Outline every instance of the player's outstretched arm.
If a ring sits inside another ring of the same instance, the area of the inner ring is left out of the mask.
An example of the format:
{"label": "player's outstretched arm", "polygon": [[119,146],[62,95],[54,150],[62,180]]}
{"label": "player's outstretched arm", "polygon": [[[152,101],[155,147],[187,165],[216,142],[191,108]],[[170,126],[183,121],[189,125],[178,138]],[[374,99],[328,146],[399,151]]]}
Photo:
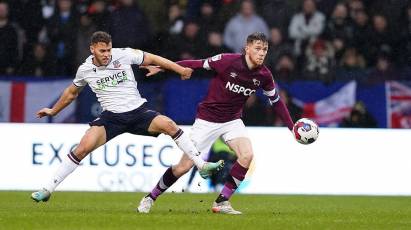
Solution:
{"label": "player's outstretched arm", "polygon": [[45,116],[54,116],[56,115],[73,101],[76,99],[79,93],[81,88],[78,87],[73,84],[70,85],[70,86],[65,89],[59,99],[56,103],[52,108],[44,108],[40,110],[36,113],[37,117],[37,118],[41,118]]}
{"label": "player's outstretched arm", "polygon": [[193,71],[191,68],[187,68],[180,65],[170,60],[163,57],[146,52],[144,52],[144,60],[142,64],[140,65],[145,66],[152,65],[156,65],[163,69],[171,70],[177,73],[181,76],[182,79],[188,79],[190,78]]}
{"label": "player's outstretched arm", "polygon": [[277,99],[279,100],[273,103],[272,102],[272,106],[274,111],[281,119],[286,125],[289,129],[290,130],[292,130],[294,124],[291,117],[287,107],[284,102],[280,99]]}

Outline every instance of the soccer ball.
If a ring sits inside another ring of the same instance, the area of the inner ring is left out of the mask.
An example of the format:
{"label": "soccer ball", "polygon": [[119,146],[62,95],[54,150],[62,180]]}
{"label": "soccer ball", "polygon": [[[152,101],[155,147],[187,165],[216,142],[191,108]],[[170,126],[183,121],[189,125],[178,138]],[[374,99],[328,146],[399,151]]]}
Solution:
{"label": "soccer ball", "polygon": [[310,144],[314,142],[318,137],[319,133],[318,125],[313,121],[309,119],[305,118],[301,118],[296,122],[295,123],[293,127],[293,133],[295,138],[299,143],[304,144]]}

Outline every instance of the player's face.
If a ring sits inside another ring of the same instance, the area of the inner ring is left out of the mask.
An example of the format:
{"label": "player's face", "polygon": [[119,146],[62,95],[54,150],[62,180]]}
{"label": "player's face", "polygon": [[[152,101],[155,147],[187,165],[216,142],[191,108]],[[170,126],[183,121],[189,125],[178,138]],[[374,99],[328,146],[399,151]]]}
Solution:
{"label": "player's face", "polygon": [[259,41],[257,40],[247,44],[245,49],[246,53],[246,54],[249,58],[249,59],[254,65],[258,66],[262,65],[266,56],[268,49],[268,44],[267,42]]}
{"label": "player's face", "polygon": [[90,48],[91,53],[94,55],[93,63],[98,66],[104,66],[109,64],[111,57],[112,44],[111,42],[107,44],[107,43],[102,42],[98,42],[98,43],[91,45]]}

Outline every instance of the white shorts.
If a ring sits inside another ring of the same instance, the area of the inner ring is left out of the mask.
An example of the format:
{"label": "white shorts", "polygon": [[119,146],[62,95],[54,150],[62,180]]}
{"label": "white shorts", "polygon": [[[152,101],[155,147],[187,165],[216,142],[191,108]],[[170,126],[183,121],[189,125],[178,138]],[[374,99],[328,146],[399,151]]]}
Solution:
{"label": "white shorts", "polygon": [[216,123],[207,121],[200,119],[196,119],[192,127],[190,136],[195,145],[200,153],[203,159],[207,159],[209,151],[214,142],[220,137],[226,142],[239,137],[248,137],[248,135],[244,124],[242,120],[238,119],[231,121],[223,123]]}

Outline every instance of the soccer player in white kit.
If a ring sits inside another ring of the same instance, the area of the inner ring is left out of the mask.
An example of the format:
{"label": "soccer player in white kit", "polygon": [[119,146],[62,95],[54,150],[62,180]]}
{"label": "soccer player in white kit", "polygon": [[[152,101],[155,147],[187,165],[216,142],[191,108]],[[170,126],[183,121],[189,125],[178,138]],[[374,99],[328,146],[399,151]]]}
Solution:
{"label": "soccer player in white kit", "polygon": [[37,112],[37,117],[54,116],[75,100],[84,86],[88,84],[96,95],[103,109],[102,114],[95,120],[90,123],[90,127],[82,138],[78,146],[63,159],[61,164],[45,186],[40,190],[31,194],[31,198],[35,201],[48,201],[52,193],[61,182],[79,166],[81,160],[94,150],[118,135],[126,132],[140,135],[157,136],[161,133],[170,135],[177,145],[198,168],[204,177],[221,168],[224,162],[211,163],[205,162],[199,157],[200,153],[187,135],[169,118],[145,107],[146,99],[142,98],[137,88],[137,83],[130,65],[145,65],[154,64],[166,69],[174,71],[181,75],[182,80],[190,78],[193,69],[183,67],[169,60],[153,54],[129,48],[112,48],[111,36],[107,33],[99,31],[92,34],[90,49],[92,55],[79,67],[72,84],[66,88],[60,98],[52,108],[44,108]]}
{"label": "soccer player in white kit", "polygon": [[[215,72],[214,76],[210,82],[207,95],[198,105],[196,119],[192,127],[191,138],[202,154],[207,154],[213,144],[220,136],[237,155],[237,160],[231,169],[230,174],[221,192],[213,204],[212,211],[216,213],[231,214],[241,214],[241,212],[233,209],[229,201],[230,198],[244,179],[253,158],[253,150],[244,125],[241,119],[242,109],[248,97],[260,88],[268,98],[276,114],[280,116],[289,129],[292,130],[293,122],[286,106],[280,98],[270,71],[263,63],[268,49],[268,42],[265,34],[256,32],[248,36],[245,48],[245,54],[220,54],[204,60],[186,60],[177,62],[178,64],[195,69],[203,68]],[[173,180],[173,184],[180,177],[190,170],[193,165],[187,156],[183,156],[178,164],[173,166],[172,171],[164,174],[159,183],[150,193],[141,200],[138,212],[148,213],[156,200],[164,191],[159,188],[161,180]],[[150,71],[148,75],[152,75],[162,70],[154,66],[146,67]]]}

